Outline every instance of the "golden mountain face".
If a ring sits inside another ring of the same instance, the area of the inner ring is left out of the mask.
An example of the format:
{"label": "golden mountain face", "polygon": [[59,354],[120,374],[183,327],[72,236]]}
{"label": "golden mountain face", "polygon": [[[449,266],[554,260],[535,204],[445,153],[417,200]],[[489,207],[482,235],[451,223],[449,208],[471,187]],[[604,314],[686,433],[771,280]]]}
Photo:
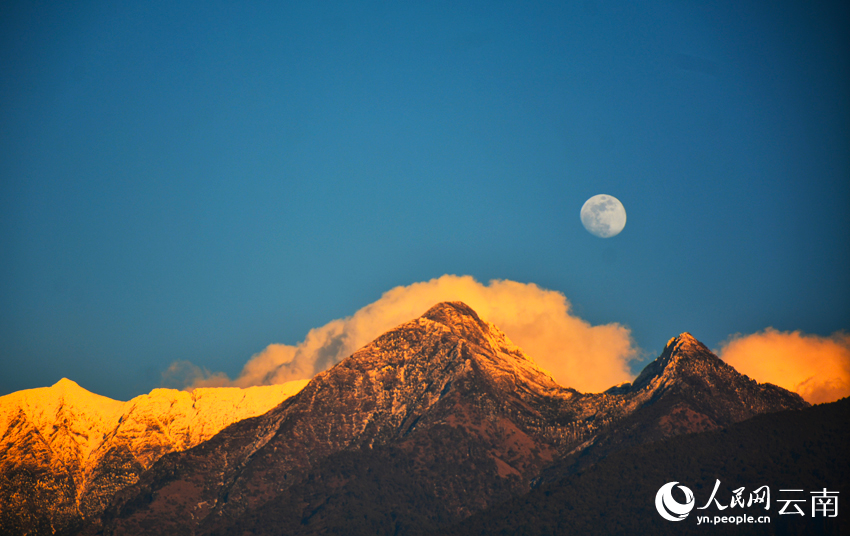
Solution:
{"label": "golden mountain face", "polygon": [[61,527],[66,519],[98,515],[114,492],[136,481],[141,473],[166,453],[184,450],[205,441],[232,423],[264,413],[299,391],[307,380],[278,385],[247,388],[200,388],[190,392],[160,388],[124,403],[89,392],[70,380],[64,378],[50,387],[25,390],[0,397],[0,476],[0,521],[9,520],[20,512],[34,509],[42,514],[48,510],[53,524]]}

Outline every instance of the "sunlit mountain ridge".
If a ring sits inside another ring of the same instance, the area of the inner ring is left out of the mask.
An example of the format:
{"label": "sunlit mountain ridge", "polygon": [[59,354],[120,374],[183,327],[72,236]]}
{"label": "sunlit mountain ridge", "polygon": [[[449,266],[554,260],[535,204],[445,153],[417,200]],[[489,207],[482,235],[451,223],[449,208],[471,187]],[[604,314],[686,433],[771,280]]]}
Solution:
{"label": "sunlit mountain ridge", "polygon": [[0,397],[0,473],[3,477],[0,487],[0,525],[7,527],[10,518],[32,510],[35,518],[47,511],[53,513],[58,528],[69,517],[97,515],[115,491],[136,481],[139,475],[165,453],[184,450],[208,439],[232,423],[266,412],[303,388],[307,380],[277,385],[246,388],[199,388],[190,392],[171,389],[157,389],[124,402],[91,393],[71,380],[64,378],[52,386],[20,391]]}

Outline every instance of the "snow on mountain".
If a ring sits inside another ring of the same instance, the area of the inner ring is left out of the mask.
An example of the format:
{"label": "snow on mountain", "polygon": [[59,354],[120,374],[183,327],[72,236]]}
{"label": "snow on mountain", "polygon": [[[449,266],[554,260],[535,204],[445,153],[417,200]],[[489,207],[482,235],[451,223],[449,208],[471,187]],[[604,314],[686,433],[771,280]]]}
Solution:
{"label": "snow on mountain", "polygon": [[[172,450],[183,450],[208,439],[233,422],[264,413],[303,388],[309,380],[300,380],[278,385],[244,388],[199,388],[190,392],[171,389],[155,389],[148,394],[136,397],[124,404],[118,421],[100,445],[98,451],[103,451],[116,441],[127,441],[137,452],[145,452],[153,441],[170,446]],[[142,465],[149,466],[153,460],[146,454]]]}
{"label": "snow on mountain", "polygon": [[89,392],[70,380],[63,378],[51,387],[31,389],[15,392],[0,398],[0,442],[12,432],[8,429],[25,421],[34,427],[53,453],[67,463],[74,461],[78,463],[85,461],[102,442],[105,435],[113,429],[124,408],[124,403]]}
{"label": "snow on mountain", "polygon": [[279,385],[246,388],[200,388],[190,392],[171,389],[157,389],[126,402],[118,401],[89,392],[71,380],[64,378],[52,386],[20,391],[0,397],[0,525],[5,526],[9,515],[19,508],[27,509],[43,502],[54,505],[63,505],[55,523],[80,512],[85,516],[98,514],[114,491],[134,482],[142,472],[165,453],[183,450],[206,440],[234,422],[264,413],[302,389],[309,380],[295,381]]}

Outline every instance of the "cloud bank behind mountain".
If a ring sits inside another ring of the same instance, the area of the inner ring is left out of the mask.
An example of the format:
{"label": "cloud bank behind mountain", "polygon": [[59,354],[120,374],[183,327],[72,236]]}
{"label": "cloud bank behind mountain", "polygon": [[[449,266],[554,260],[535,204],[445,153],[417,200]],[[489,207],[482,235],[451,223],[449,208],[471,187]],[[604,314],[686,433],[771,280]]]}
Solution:
{"label": "cloud bank behind mountain", "polygon": [[722,345],[719,356],[739,371],[760,382],[768,382],[798,393],[809,403],[831,402],[850,395],[850,334],[837,332],[828,337],[806,334],[799,331],[782,332],[769,327],[763,331],[748,335],[734,335]]}
{"label": "cloud bank behind mountain", "polygon": [[174,362],[163,377],[171,385],[177,382],[193,387],[270,385],[310,377],[329,368],[388,330],[420,316],[434,304],[444,301],[461,301],[469,305],[485,320],[495,325],[561,384],[585,392],[598,392],[633,378],[628,363],[639,354],[628,328],[617,323],[594,326],[572,313],[570,303],[562,293],[541,288],[534,284],[495,279],[485,286],[469,276],[445,275],[439,278],[390,289],[379,300],[362,308],[349,317],[332,321],[309,332],[303,341],[295,345],[271,344],[248,361],[237,378],[232,380],[222,373],[210,373],[188,362]]}

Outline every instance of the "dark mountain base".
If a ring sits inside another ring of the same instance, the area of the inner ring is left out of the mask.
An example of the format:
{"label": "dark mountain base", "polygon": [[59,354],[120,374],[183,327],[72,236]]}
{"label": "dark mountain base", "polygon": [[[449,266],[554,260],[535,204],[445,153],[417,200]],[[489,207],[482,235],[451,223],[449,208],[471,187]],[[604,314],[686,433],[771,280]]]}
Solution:
{"label": "dark mountain base", "polygon": [[[490,535],[645,534],[760,534],[769,535],[850,534],[850,516],[845,505],[850,498],[850,458],[846,454],[850,441],[850,398],[803,410],[761,415],[719,431],[686,435],[616,453],[578,474],[555,483],[542,486],[528,494],[477,514],[458,525],[434,533],[455,536]],[[655,508],[656,493],[666,482],[677,481],[693,490],[697,508],[705,506],[717,479],[722,481],[716,497],[728,507],[721,512],[714,503],[703,511],[694,509],[684,521],[672,522],[662,519]],[[770,486],[771,507],[728,508],[733,490],[745,486],[744,498],[761,485]],[[838,491],[838,518],[811,517],[811,491]],[[697,525],[696,515],[769,515],[771,524]],[[784,504],[780,498],[806,498],[801,505],[806,517],[777,514]],[[779,489],[802,489],[803,493],[780,493]]]}
{"label": "dark mountain base", "polygon": [[475,438],[464,437],[464,430],[444,426],[432,431],[434,440],[441,440],[463,455],[453,456],[446,450],[440,458],[420,456],[424,452],[410,445],[342,452],[329,456],[301,482],[289,488],[270,502],[228,523],[223,523],[210,534],[217,535],[293,535],[332,534],[349,536],[406,535],[423,534],[437,527],[460,521],[471,513],[465,507],[470,495],[482,499],[479,509],[491,504],[503,502],[525,488],[518,478],[499,478],[496,463],[483,452],[475,452]]}
{"label": "dark mountain base", "polygon": [[[66,472],[51,472],[41,467],[17,467],[14,471],[2,470],[3,478],[0,482],[0,502],[4,507],[0,513],[0,536],[11,535],[47,534],[61,536],[77,534],[84,524],[74,505],[75,486],[72,477]],[[43,514],[49,512],[49,517]]]}

